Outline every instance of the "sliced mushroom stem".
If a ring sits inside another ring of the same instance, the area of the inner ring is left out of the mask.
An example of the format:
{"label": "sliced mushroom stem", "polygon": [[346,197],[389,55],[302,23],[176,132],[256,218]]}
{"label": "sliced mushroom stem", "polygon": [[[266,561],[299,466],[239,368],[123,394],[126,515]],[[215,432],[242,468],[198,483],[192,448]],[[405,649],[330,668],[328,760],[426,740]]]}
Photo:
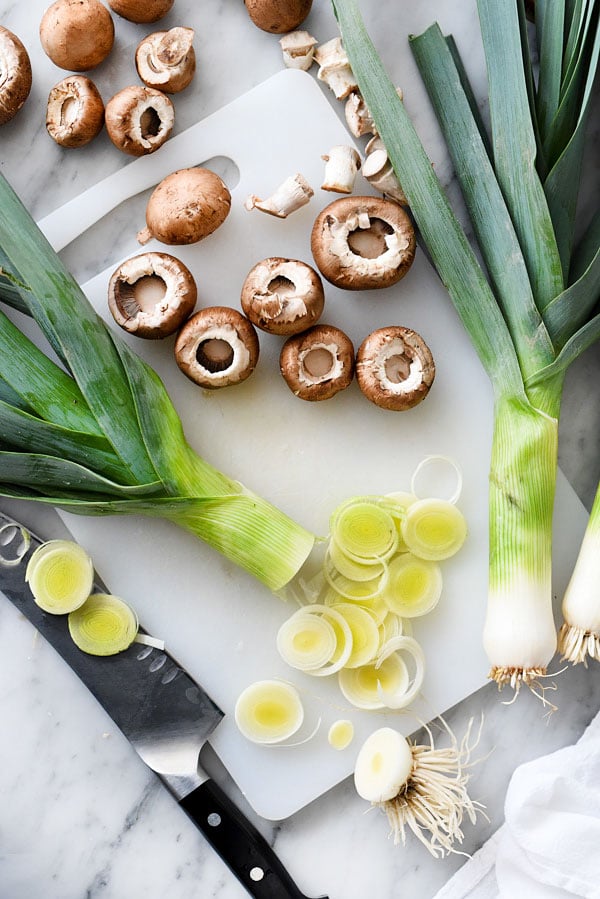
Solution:
{"label": "sliced mushroom stem", "polygon": [[64,147],[73,148],[84,146],[91,142],[101,131],[104,121],[104,104],[97,88],[90,79],[82,75],[72,75],[66,77],[52,88],[48,96],[46,116],[46,126],[48,133],[56,143]]}
{"label": "sliced mushroom stem", "polygon": [[300,398],[309,401],[321,401],[332,397],[349,386],[354,376],[354,347],[349,337],[340,329],[324,324],[319,324],[286,340],[280,354],[280,369],[283,377],[291,391]]}
{"label": "sliced mushroom stem", "polygon": [[255,208],[261,211],[280,218],[284,218],[308,203],[314,195],[314,191],[310,185],[301,173],[297,173],[292,176],[286,178],[268,198],[262,199],[252,194],[245,200],[245,206],[249,211]]}
{"label": "sliced mushroom stem", "polygon": [[391,326],[373,331],[362,343],[357,352],[356,365],[356,376],[359,387],[365,396],[378,407],[393,411],[405,411],[419,404],[427,395],[435,377],[435,365],[431,351],[421,336],[410,328],[399,326]]}
{"label": "sliced mushroom stem", "polygon": [[323,183],[320,189],[345,194],[352,194],[358,172],[361,166],[360,156],[354,147],[343,145],[336,145],[330,149],[328,154],[321,156],[326,163]]}
{"label": "sliced mushroom stem", "polygon": [[361,94],[357,91],[353,91],[348,95],[344,108],[345,117],[348,128],[354,137],[359,138],[367,134],[375,133],[375,124],[370,112]]}
{"label": "sliced mushroom stem", "polygon": [[395,173],[383,142],[380,137],[376,136],[370,140],[365,149],[366,155],[362,170],[363,176],[375,189],[404,206],[409,204]]}
{"label": "sliced mushroom stem", "polygon": [[315,47],[318,41],[306,31],[297,30],[284,35],[279,41],[281,47],[284,63],[286,67],[308,71],[313,64]]}
{"label": "sliced mushroom stem", "polygon": [[167,31],[154,32],[143,39],[137,47],[135,57],[136,68],[141,79],[148,86],[169,93],[176,93],[185,89],[193,79],[196,67],[195,52],[193,46],[194,30],[186,27],[175,27]]}
{"label": "sliced mushroom stem", "polygon": [[314,57],[319,65],[317,78],[327,84],[338,100],[346,99],[358,86],[340,37],[336,37],[319,46],[315,50]]}
{"label": "sliced mushroom stem", "polygon": [[382,288],[397,283],[407,272],[413,263],[416,245],[414,229],[409,216],[397,203],[379,197],[354,196],[337,199],[323,209],[315,221],[311,235],[311,249],[318,269],[325,278],[338,287],[354,290]]}
{"label": "sliced mushroom stem", "polygon": [[117,324],[131,334],[148,339],[160,339],[174,333],[192,313],[197,299],[197,288],[192,274],[183,262],[168,254],[156,252],[139,254],[123,262],[111,276],[108,289],[108,303],[110,311]]}
{"label": "sliced mushroom stem", "polygon": [[175,358],[180,370],[193,382],[207,389],[215,389],[240,383],[251,375],[258,361],[259,351],[258,337],[251,322],[234,308],[216,306],[205,308],[194,314],[179,331],[175,345]]}
{"label": "sliced mushroom stem", "polygon": [[312,267],[301,261],[279,257],[269,257],[256,264],[250,271],[244,281],[241,293],[241,303],[243,311],[254,325],[267,332],[282,335],[296,334],[315,324],[322,314],[324,306],[324,292],[322,282],[318,274]]}
{"label": "sliced mushroom stem", "polygon": [[112,97],[106,105],[105,119],[108,135],[115,146],[123,152],[137,157],[153,153],[163,145],[170,135],[174,125],[174,108],[170,99],[162,92],[149,87],[136,85],[124,88]]}
{"label": "sliced mushroom stem", "polygon": [[30,94],[32,83],[32,72],[30,58],[25,47],[19,38],[5,27],[0,26],[0,125],[5,124],[13,118],[22,107]]}

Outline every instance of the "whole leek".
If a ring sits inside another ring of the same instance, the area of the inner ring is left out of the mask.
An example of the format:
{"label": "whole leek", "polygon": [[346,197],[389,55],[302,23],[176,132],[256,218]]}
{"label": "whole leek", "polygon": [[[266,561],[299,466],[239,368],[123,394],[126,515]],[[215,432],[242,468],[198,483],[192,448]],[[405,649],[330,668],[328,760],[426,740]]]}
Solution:
{"label": "whole leek", "polygon": [[139,514],[164,517],[190,530],[275,591],[292,579],[310,552],[315,536],[277,509],[207,463],[187,443],[180,420],[158,375],[99,317],[4,178],[0,177],[0,300],[31,315],[63,365],[51,361],[0,309],[0,495],[40,501],[77,513],[90,515]]}
{"label": "whole leek", "polygon": [[600,293],[600,240],[594,221],[580,244],[574,248],[575,212],[589,102],[597,67],[599,42],[597,0],[566,4],[560,0],[536,2],[539,75],[533,75],[523,4],[518,0],[479,0],[478,7],[488,74],[492,134],[485,133],[454,41],[434,25],[410,43],[452,157],[484,265],[480,265],[434,173],[428,157],[364,27],[357,0],[332,0],[343,43],[360,89],[406,195],[422,239],[494,386],[495,414],[489,492],[490,542],[488,611],[483,640],[491,663],[490,676],[500,684],[538,684],[555,652],[557,641],[551,598],[551,534],[557,462],[558,424],[564,375],[568,365],[600,336],[600,316],[593,313]]}

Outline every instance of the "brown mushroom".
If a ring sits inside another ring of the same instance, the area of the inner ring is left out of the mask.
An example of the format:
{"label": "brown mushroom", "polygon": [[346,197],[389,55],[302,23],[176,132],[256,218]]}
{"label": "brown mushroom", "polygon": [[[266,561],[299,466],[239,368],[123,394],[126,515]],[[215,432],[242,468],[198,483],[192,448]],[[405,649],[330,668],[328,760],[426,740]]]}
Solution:
{"label": "brown mushroom", "polygon": [[308,401],[319,401],[328,399],[349,386],[354,374],[354,347],[349,337],[338,328],[324,324],[318,324],[301,333],[287,339],[282,348],[280,355],[280,371],[289,388],[297,397]]}
{"label": "brown mushroom", "polygon": [[390,326],[373,331],[362,343],[358,350],[356,360],[356,374],[358,385],[365,396],[378,407],[394,411],[404,411],[417,405],[426,397],[435,378],[435,366],[431,351],[421,336],[412,329],[400,326]]}
{"label": "brown mushroom", "polygon": [[174,124],[174,108],[170,99],[162,92],[146,86],[135,85],[124,88],[112,97],[106,105],[105,116],[106,129],[111,140],[116,147],[123,152],[137,157],[153,153],[163,145],[170,135]]}
{"label": "brown mushroom", "polygon": [[243,311],[253,324],[264,331],[279,335],[290,335],[299,333],[315,323],[321,316],[324,306],[324,294],[322,282],[318,274],[312,267],[301,261],[279,257],[269,257],[256,264],[250,271],[244,281],[241,293],[241,303]]}
{"label": "brown mushroom", "polygon": [[158,89],[170,94],[184,90],[192,81],[196,67],[195,51],[192,45],[195,30],[185,27],[176,27],[166,31],[154,32],[143,39],[136,48],[135,62],[139,77],[147,86]]}
{"label": "brown mushroom", "polygon": [[114,39],[114,24],[110,13],[99,0],[57,0],[44,12],[39,29],[40,41],[45,52],[54,64],[64,69],[80,72],[93,68],[105,60],[113,47]]}
{"label": "brown mushroom", "polygon": [[251,375],[258,361],[259,351],[258,336],[251,322],[235,309],[222,306],[206,307],[190,317],[180,330],[175,343],[175,358],[180,370],[191,380],[204,388],[213,389],[241,383]]}
{"label": "brown mushroom", "polygon": [[384,288],[396,283],[403,278],[413,263],[416,245],[414,229],[410,218],[404,209],[395,202],[380,197],[364,196],[350,196],[335,200],[321,211],[314,224],[311,235],[311,248],[315,262],[322,275],[333,284],[344,289],[357,290]]}
{"label": "brown mushroom", "polygon": [[166,244],[179,245],[195,243],[213,233],[223,222],[229,213],[231,204],[231,196],[227,187],[220,177],[208,169],[199,167],[179,170],[169,175],[155,188],[148,201],[146,211],[146,219],[147,227],[138,234],[137,240],[143,244],[153,237]]}
{"label": "brown mushroom", "polygon": [[77,148],[88,144],[101,131],[104,121],[104,104],[96,85],[85,75],[70,75],[54,86],[49,93],[46,115],[46,127],[49,135],[59,145],[69,148]]}
{"label": "brown mushroom", "polygon": [[312,6],[312,0],[244,0],[247,11],[253,23],[259,28],[264,31],[281,34],[295,30],[307,18]]}
{"label": "brown mushroom", "polygon": [[21,108],[27,99],[31,90],[32,82],[32,71],[29,55],[24,45],[16,35],[0,25],[0,125],[5,124],[12,119]]}
{"label": "brown mushroom", "polygon": [[151,23],[157,21],[166,15],[170,11],[174,4],[174,0],[107,0],[111,9],[123,18],[138,24]]}
{"label": "brown mushroom", "polygon": [[197,299],[197,288],[192,274],[182,262],[169,254],[157,252],[150,252],[137,255],[123,262],[111,276],[108,289],[108,303],[110,311],[117,324],[127,332],[146,339],[159,339],[175,333],[192,313]]}

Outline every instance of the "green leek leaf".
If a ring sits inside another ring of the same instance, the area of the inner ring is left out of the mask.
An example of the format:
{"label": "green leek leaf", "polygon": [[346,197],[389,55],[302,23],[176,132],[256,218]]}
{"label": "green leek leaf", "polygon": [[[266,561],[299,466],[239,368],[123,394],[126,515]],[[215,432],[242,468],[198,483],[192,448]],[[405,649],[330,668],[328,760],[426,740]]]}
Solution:
{"label": "green leek leaf", "polygon": [[584,273],[549,305],[545,314],[545,320],[548,328],[557,346],[562,347],[587,320],[600,299],[600,246],[595,256]]}

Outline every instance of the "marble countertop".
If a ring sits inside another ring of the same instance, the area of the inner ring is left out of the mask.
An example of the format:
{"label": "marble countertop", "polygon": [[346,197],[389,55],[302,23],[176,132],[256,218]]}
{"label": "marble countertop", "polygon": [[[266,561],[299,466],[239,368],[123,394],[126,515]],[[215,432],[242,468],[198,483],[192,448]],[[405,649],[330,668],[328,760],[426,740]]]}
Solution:
{"label": "marble countertop", "polygon": [[[43,895],[49,899],[120,899],[151,894],[177,899],[233,899],[247,894],[80,684],[7,602],[0,603],[0,899],[26,899]],[[348,779],[288,819],[274,824],[257,818],[215,757],[207,761],[212,773],[266,836],[305,894],[340,899],[386,898],[404,895],[430,898],[465,860],[460,854],[436,861],[413,839],[404,849],[391,843],[383,816],[366,810]],[[504,797],[511,774],[520,763],[575,741],[599,708],[600,665],[586,670],[582,666],[560,673],[553,698],[560,709],[548,720],[536,698],[524,692],[513,705],[503,704],[494,685],[489,684],[448,712],[446,719],[457,735],[463,733],[470,718],[485,716],[480,755],[486,760],[473,769],[470,794],[486,806],[487,816],[465,830],[464,852],[473,853],[502,822]],[[55,146],[44,131],[45,105],[49,88],[64,76],[43,54],[36,34],[46,0],[0,0],[0,23],[20,35],[32,58],[35,85],[24,109],[0,133],[0,169],[37,219],[128,162],[102,134],[85,150],[65,151]],[[193,86],[176,98],[177,133],[283,68],[277,37],[259,31],[250,23],[241,0],[178,1],[162,25],[186,24],[195,27],[198,70]],[[451,170],[407,47],[406,37],[436,20],[456,37],[478,96],[484,96],[485,77],[474,0],[426,0],[411,4],[362,2],[369,30],[396,84],[412,86],[406,101],[441,178],[451,186]],[[600,407],[588,385],[600,377],[600,351],[589,350],[570,371],[566,386],[560,450],[561,467],[589,509],[600,473]],[[105,98],[127,83],[135,83],[131,50],[149,29],[116,18],[117,39],[112,55],[92,74]],[[338,34],[328,0],[317,0],[305,26],[321,43]],[[28,523],[37,522],[43,513],[15,502],[10,509]],[[67,250],[64,257],[78,279],[90,276],[74,251]]]}

